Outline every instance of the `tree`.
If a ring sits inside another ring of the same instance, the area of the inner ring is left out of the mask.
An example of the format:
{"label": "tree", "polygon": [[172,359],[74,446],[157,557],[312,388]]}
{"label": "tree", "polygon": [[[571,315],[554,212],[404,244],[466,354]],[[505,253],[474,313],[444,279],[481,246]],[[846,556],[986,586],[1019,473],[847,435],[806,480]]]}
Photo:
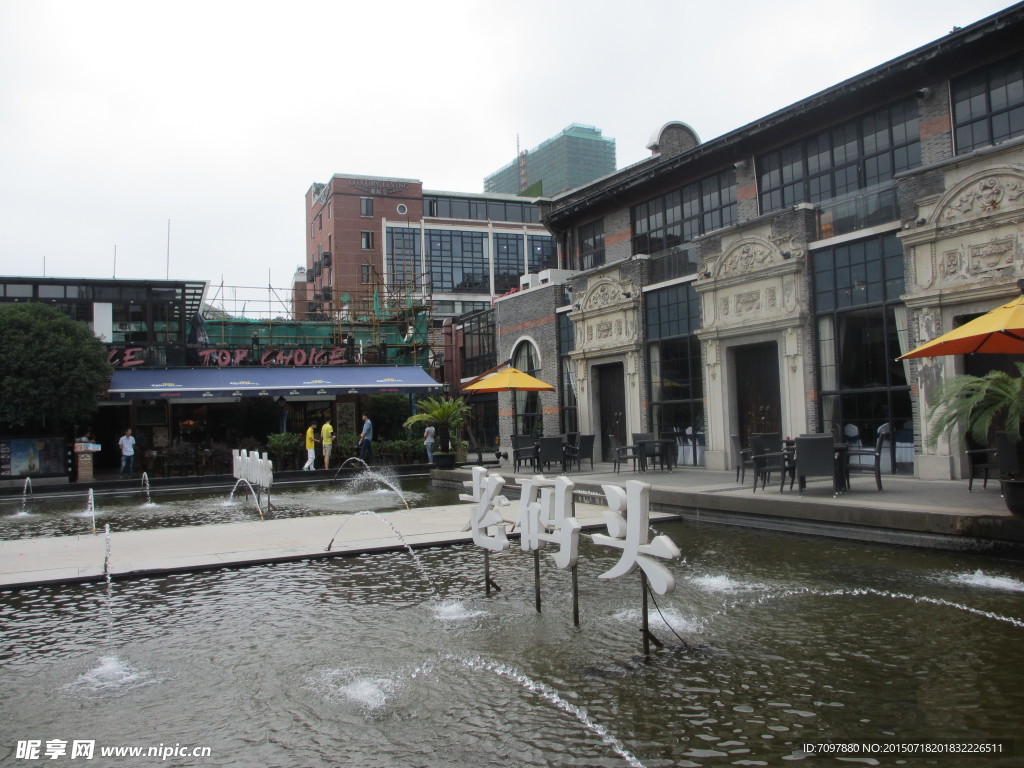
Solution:
{"label": "tree", "polygon": [[0,422],[11,428],[26,430],[44,429],[54,431],[87,422],[97,409],[112,371],[103,346],[86,324],[72,319],[59,310],[42,302],[0,304]]}
{"label": "tree", "polygon": [[406,419],[404,426],[408,427],[429,422],[433,423],[436,428],[435,440],[438,447],[436,454],[451,451],[450,440],[453,434],[457,437],[458,431],[471,411],[470,406],[460,397],[455,400],[440,398],[424,398],[417,403],[417,408],[420,412]]}

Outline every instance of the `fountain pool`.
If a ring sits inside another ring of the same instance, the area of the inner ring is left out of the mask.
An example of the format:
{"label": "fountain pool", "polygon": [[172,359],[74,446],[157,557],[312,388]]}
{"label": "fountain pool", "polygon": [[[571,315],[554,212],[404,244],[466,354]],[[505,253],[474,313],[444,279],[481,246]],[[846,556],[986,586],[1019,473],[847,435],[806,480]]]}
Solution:
{"label": "fountain pool", "polygon": [[[654,526],[678,543],[684,559],[670,563],[677,589],[652,606],[651,627],[667,646],[645,658],[639,655],[639,579],[597,580],[618,555],[583,542],[579,570],[581,627],[571,625],[568,574],[543,565],[544,612],[534,611],[532,556],[515,550],[490,557],[492,574],[503,591],[483,597],[481,550],[462,546],[399,552],[119,582],[28,589],[0,595],[0,764],[13,764],[18,740],[88,739],[102,746],[209,747],[211,757],[111,758],[108,765],[127,766],[473,766],[723,766],[836,765],[834,760],[804,756],[803,742],[1012,738],[1024,733],[1024,564],[975,556],[832,540],[701,523],[659,522]],[[934,763],[959,767],[1012,765],[1017,761],[966,756]],[[853,764],[894,765],[900,762],[870,759]]]}
{"label": "fountain pool", "polygon": [[[277,485],[270,494],[271,509],[267,509],[266,493],[261,495],[262,515],[266,520],[314,515],[328,515],[367,510],[384,511],[404,507],[403,499],[414,506],[437,505],[457,502],[458,491],[430,487],[430,477],[398,477],[378,469],[333,482],[296,486]],[[239,484],[230,495],[226,489],[213,495],[209,489],[200,492],[180,493],[171,488],[149,488],[148,484],[134,491],[94,495],[95,522],[100,531],[106,523],[115,531],[259,520],[260,512],[248,487]],[[93,522],[86,492],[56,496],[36,495],[30,499],[12,498],[0,504],[0,540],[45,536],[78,535],[93,532]]]}

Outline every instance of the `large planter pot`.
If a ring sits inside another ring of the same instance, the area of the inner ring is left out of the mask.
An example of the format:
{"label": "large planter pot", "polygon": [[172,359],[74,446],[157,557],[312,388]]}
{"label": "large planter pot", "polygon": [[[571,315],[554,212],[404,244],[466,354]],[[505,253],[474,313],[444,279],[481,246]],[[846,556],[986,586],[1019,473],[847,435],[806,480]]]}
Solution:
{"label": "large planter pot", "polygon": [[455,465],[456,456],[452,453],[439,453],[435,452],[433,456],[435,467],[439,469],[452,469]]}
{"label": "large planter pot", "polygon": [[1016,516],[1024,516],[1024,480],[1003,480],[1002,485],[1004,501],[1009,511]]}

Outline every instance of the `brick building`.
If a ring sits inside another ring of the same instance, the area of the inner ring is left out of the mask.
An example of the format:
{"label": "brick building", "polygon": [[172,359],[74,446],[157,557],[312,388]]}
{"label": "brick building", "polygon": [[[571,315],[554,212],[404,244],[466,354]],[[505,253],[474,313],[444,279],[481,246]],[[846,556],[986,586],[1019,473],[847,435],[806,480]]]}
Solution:
{"label": "brick building", "polygon": [[1024,4],[1018,4],[705,144],[686,123],[670,122],[655,132],[647,160],[543,202],[544,221],[558,242],[560,263],[571,272],[552,294],[558,321],[527,328],[524,319],[535,314],[531,290],[501,300],[496,307],[520,333],[500,322],[496,356],[503,360],[527,343],[537,350],[539,377],[559,384],[556,413],[540,412],[545,431],[580,431],[599,435],[607,459],[611,434],[624,443],[633,432],[682,432],[700,447],[690,455],[713,469],[733,466],[737,449],[754,432],[832,432],[873,445],[878,429],[889,432],[883,467],[924,477],[956,477],[965,470],[959,446],[928,441],[928,396],[943,377],[1010,364],[997,358],[947,358],[897,363],[899,354],[1012,298],[1024,266]]}

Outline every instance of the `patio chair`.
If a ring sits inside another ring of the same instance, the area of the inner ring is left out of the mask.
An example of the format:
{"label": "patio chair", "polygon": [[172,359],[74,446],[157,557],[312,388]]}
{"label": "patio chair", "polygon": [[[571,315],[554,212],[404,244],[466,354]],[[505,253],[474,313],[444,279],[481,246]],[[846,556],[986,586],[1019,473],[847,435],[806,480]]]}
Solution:
{"label": "patio chair", "polygon": [[745,472],[747,468],[753,468],[752,454],[751,450],[742,448],[739,436],[734,434],[730,437],[736,472],[736,482],[742,484],[745,480]]}
{"label": "patio chair", "polygon": [[594,467],[593,463],[595,435],[579,435],[577,446],[567,446],[566,460],[570,468],[572,463],[576,464],[578,470],[581,470],[581,464],[582,460],[589,460],[592,472]]}
{"label": "patio chair", "polygon": [[788,469],[786,455],[781,449],[781,436],[777,434],[755,434],[750,437],[751,452],[754,476],[753,489],[755,493],[760,480],[762,491],[771,478],[771,473],[776,470],[782,474],[782,484],[780,484],[780,493],[785,480],[785,475]]}
{"label": "patio chair", "polygon": [[532,437],[525,435],[513,435],[511,439],[513,447],[513,453],[514,471],[518,472],[521,464],[525,463],[535,470],[537,467],[537,451]]}
{"label": "patio chair", "polygon": [[[990,473],[997,476],[999,468],[997,457],[997,449],[994,445],[989,447],[969,447],[965,452],[969,463],[968,476],[968,491],[973,492],[973,480],[980,475],[983,480],[983,489],[986,488]],[[969,442],[969,445],[976,445],[976,443]]]}
{"label": "patio chair", "polygon": [[564,469],[565,454],[564,451],[564,444],[561,436],[539,437],[539,454],[537,460],[538,468],[549,468],[553,462],[560,470]]}
{"label": "patio chair", "polygon": [[835,441],[832,434],[816,434],[814,435],[801,435],[796,438],[795,473],[800,494],[803,495],[808,477],[828,477],[832,482],[833,496],[838,495],[841,479],[837,470],[835,455]]}
{"label": "patio chair", "polygon": [[[868,447],[848,448],[845,471],[848,485],[851,471],[873,472],[879,493],[883,490],[881,479],[881,470],[883,451],[890,438],[890,424],[883,424],[877,431],[876,443],[873,449]],[[854,461],[854,456],[862,460]],[[869,461],[862,461],[865,456]]]}
{"label": "patio chair", "polygon": [[637,471],[638,468],[642,468],[642,454],[639,448],[635,445],[619,446],[614,435],[609,435],[610,444],[614,471],[618,474],[620,465],[624,461],[633,460],[633,470]]}

